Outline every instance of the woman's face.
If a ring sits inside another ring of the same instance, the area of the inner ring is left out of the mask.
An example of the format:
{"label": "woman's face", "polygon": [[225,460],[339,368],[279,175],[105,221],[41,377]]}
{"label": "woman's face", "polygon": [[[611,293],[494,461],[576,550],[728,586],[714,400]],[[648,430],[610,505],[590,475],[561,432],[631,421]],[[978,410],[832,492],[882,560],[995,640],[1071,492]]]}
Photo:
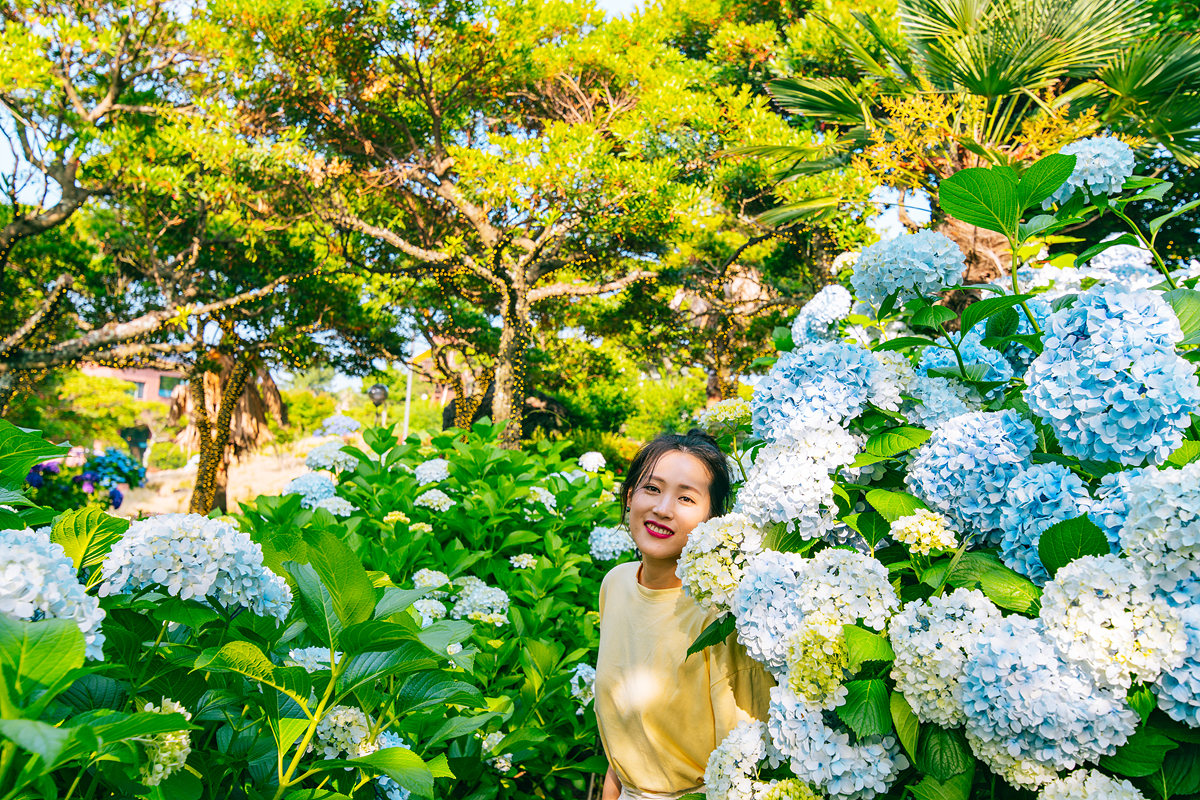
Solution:
{"label": "woman's face", "polygon": [[709,518],[711,506],[709,491],[711,479],[705,465],[693,455],[679,451],[669,451],[659,458],[650,476],[635,490],[630,498],[629,524],[632,537],[644,558],[676,562],[694,526]]}

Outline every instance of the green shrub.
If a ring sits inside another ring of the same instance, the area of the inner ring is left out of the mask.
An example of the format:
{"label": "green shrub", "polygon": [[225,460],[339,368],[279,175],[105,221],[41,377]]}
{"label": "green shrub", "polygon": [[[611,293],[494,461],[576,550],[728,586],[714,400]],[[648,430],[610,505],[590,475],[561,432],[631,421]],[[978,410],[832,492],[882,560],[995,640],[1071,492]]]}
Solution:
{"label": "green shrub", "polygon": [[169,470],[183,468],[186,464],[189,456],[183,449],[173,442],[158,442],[152,446],[148,460],[150,469]]}

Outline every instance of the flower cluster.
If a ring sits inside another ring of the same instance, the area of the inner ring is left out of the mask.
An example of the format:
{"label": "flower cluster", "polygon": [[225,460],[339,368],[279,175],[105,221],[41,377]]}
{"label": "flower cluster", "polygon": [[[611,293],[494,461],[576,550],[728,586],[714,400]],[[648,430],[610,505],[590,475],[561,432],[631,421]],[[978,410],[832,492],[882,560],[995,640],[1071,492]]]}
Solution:
{"label": "flower cluster", "polygon": [[589,546],[592,558],[596,560],[615,560],[625,553],[636,551],[636,545],[627,529],[623,527],[598,526],[589,534]]}
{"label": "flower cluster", "polygon": [[336,488],[333,482],[328,477],[317,472],[309,472],[294,479],[287,484],[283,491],[284,495],[296,494],[301,495],[301,505],[305,508],[314,509],[320,501],[333,497],[336,493]]}
{"label": "flower cluster", "polygon": [[1028,463],[1036,441],[1036,434],[1032,425],[1010,410],[997,412],[974,412],[955,417],[934,431],[931,437],[920,449],[908,472],[907,483],[917,496],[959,525],[984,534],[1000,530],[1007,485]]}
{"label": "flower cluster", "polygon": [[[486,759],[487,763],[501,773],[506,773],[512,770],[513,764],[511,752]],[[498,731],[483,737],[482,750],[486,753],[490,753],[498,747],[505,737],[504,733]]]}
{"label": "flower cluster", "polygon": [[422,486],[432,483],[436,483],[449,478],[449,462],[442,458],[435,458],[422,463],[415,468],[414,476],[418,484]]}
{"label": "flower cluster", "polygon": [[357,758],[371,754],[379,748],[370,737],[371,722],[364,712],[356,707],[337,705],[331,708],[318,724],[315,731],[314,741],[309,744],[309,752],[318,751],[327,759]]}
{"label": "flower cluster", "polygon": [[[574,668],[570,682],[570,690],[573,697],[584,707],[591,703],[594,698],[594,690],[596,671],[594,667],[585,663],[579,663]],[[582,714],[582,708],[577,712]]]}
{"label": "flower cluster", "polygon": [[382,522],[386,524],[390,524],[394,525],[399,524],[403,524],[407,525],[410,521],[409,516],[398,510],[389,511],[383,518]]}
{"label": "flower cluster", "polygon": [[[189,731],[184,730],[155,734],[142,742],[146,752],[147,762],[141,769],[141,780],[147,786],[157,786],[168,777],[183,768],[191,751]],[[192,716],[183,705],[168,698],[163,698],[162,705],[158,706],[148,703],[142,708],[145,713],[165,714],[176,713],[182,714],[189,721]]]}
{"label": "flower cluster", "polygon": [[343,450],[345,446],[340,440],[333,440],[319,445],[309,452],[305,460],[306,466],[311,470],[323,470],[338,471],[355,469],[358,464],[358,458],[352,454]]}
{"label": "flower cluster", "polygon": [[444,492],[436,488],[427,490],[423,493],[415,498],[414,503],[415,506],[429,508],[435,511],[444,512],[448,510],[457,503]]}
{"label": "flower cluster", "polygon": [[1192,413],[1200,410],[1200,387],[1194,366],[1179,356],[1174,345],[1183,338],[1177,317],[1158,293],[1148,291],[1132,292],[1117,284],[1093,287],[1079,297],[1076,305],[1055,312],[1048,321],[1043,339],[1044,351],[1030,366],[1025,397],[1033,411],[1054,429],[1065,453],[1083,459],[1118,461],[1123,464],[1160,463],[1179,445]]}
{"label": "flower cluster", "polygon": [[163,514],[134,522],[112,549],[104,563],[99,595],[131,593],[153,584],[161,585],[170,595],[207,602],[210,597],[224,607],[241,606],[256,614],[284,619],[292,606],[292,594],[286,582],[264,565],[262,548],[245,533],[237,530],[227,522],[198,515]]}
{"label": "flower cluster", "polygon": [[701,606],[723,612],[728,611],[732,596],[742,576],[748,558],[761,551],[763,544],[762,531],[743,514],[733,513],[701,522],[691,532],[679,558],[676,574],[682,580],[684,591],[694,598]]}
{"label": "flower cluster", "polygon": [[[450,580],[449,576],[443,572],[426,568],[422,568],[413,573],[412,578],[415,588],[422,589],[435,588],[449,584]],[[447,593],[435,591],[430,593],[430,597],[445,597]]]}
{"label": "flower cluster", "polygon": [[789,443],[803,436],[813,426],[828,426],[859,415],[868,401],[878,362],[872,353],[857,345],[838,341],[805,346],[782,354],[767,376],[755,388],[751,404],[754,433],[769,442]]}
{"label": "flower cluster", "polygon": [[1095,498],[1088,512],[1089,518],[1104,531],[1112,552],[1117,552],[1121,547],[1120,536],[1121,528],[1128,514],[1127,504],[1128,492],[1132,480],[1141,475],[1147,468],[1115,472],[1103,476]]}
{"label": "flower cluster", "polygon": [[323,509],[338,517],[347,517],[354,513],[357,509],[354,505],[347,500],[338,496],[322,499],[314,506],[318,509]]}
{"label": "flower cluster", "polygon": [[853,303],[853,298],[849,291],[837,284],[832,284],[823,288],[806,303],[793,321],[791,331],[793,343],[797,347],[812,343],[833,341],[838,338],[837,323],[849,316]]}
{"label": "flower cluster", "polygon": [[911,515],[900,517],[891,523],[890,532],[893,539],[907,545],[911,552],[927,555],[934,550],[952,549],[958,546],[954,533],[948,526],[946,518],[940,514],[924,509],[918,509]]}
{"label": "flower cluster", "polygon": [[1118,780],[1097,771],[1080,769],[1073,772],[1064,777],[1047,784],[1040,793],[1039,800],[1145,800],[1144,796],[1127,780]]}
{"label": "flower cluster", "polygon": [[1187,724],[1195,728],[1200,728],[1200,606],[1189,606],[1177,610],[1186,640],[1186,656],[1179,665],[1164,670],[1155,684],[1159,707],[1173,719]]}
{"label": "flower cluster", "polygon": [[[298,666],[304,668],[307,672],[312,673],[317,671],[330,669],[330,649],[322,647],[309,647],[305,648],[298,648],[290,650],[284,664],[291,666]],[[340,663],[343,653],[334,651],[333,656],[334,663]]]}
{"label": "flower cluster", "polygon": [[[987,367],[983,374],[971,376],[982,381],[1006,384],[1014,375],[1013,367],[1000,351],[982,345],[983,331],[982,326],[976,326],[964,337],[953,341],[959,349],[958,356],[950,347],[950,341],[940,336],[938,342],[946,347],[924,347],[919,364],[920,370],[928,376],[930,372],[943,372],[958,376],[962,375],[958,361],[959,355],[969,374],[973,365]],[[1003,386],[998,386],[988,391],[987,399],[994,399],[1003,394]]]}
{"label": "flower cluster", "polygon": [[717,403],[696,413],[695,417],[699,426],[710,432],[716,432],[723,428],[736,428],[751,421],[752,411],[749,401],[742,398],[731,398]]}
{"label": "flower cluster", "polygon": [[422,627],[427,627],[437,620],[444,619],[447,614],[446,606],[441,602],[432,598],[421,598],[414,602],[413,609],[420,615]]}
{"label": "flower cluster", "polygon": [[950,378],[919,375],[913,378],[906,393],[912,400],[906,399],[901,410],[908,421],[915,425],[928,428],[935,428],[945,424],[955,417],[980,410],[982,406],[982,399],[970,385]]}
{"label": "flower cluster", "polygon": [[459,589],[456,601],[450,613],[454,619],[465,619],[493,624],[499,626],[508,622],[509,597],[502,589],[488,586],[481,580],[473,576],[455,578],[454,585]]}
{"label": "flower cluster", "polygon": [[1059,189],[1042,203],[1044,209],[1050,209],[1052,205],[1065,203],[1076,191],[1083,190],[1085,200],[1093,196],[1120,194],[1127,179],[1132,176],[1135,163],[1132,147],[1118,139],[1106,136],[1083,139],[1064,146],[1059,152],[1065,155],[1075,155],[1077,159],[1073,172]]}
{"label": "flower cluster", "polygon": [[757,779],[760,762],[774,756],[773,747],[766,733],[766,727],[761,721],[742,721],[731,730],[710,755],[704,774],[705,795],[707,800],[757,800],[765,784]]}
{"label": "flower cluster", "polygon": [[554,512],[557,506],[557,498],[552,492],[540,486],[532,486],[530,489],[530,494],[533,499],[545,507],[549,511]]}
{"label": "flower cluster", "polygon": [[334,436],[341,437],[350,436],[361,427],[359,422],[347,416],[340,414],[336,414],[325,419],[315,434],[319,436]]}
{"label": "flower cluster", "polygon": [[787,685],[816,709],[833,709],[844,702],[848,692],[843,683],[849,673],[849,655],[842,628],[842,621],[829,615],[818,612],[806,616],[800,626],[785,639]]}
{"label": "flower cluster", "polygon": [[806,560],[798,554],[766,550],[750,560],[732,597],[731,608],[735,617],[738,639],[752,658],[763,663],[778,675],[786,669],[787,658],[786,637],[800,626],[804,615],[796,600],[801,596],[804,576],[807,570]]}
{"label": "flower cluster", "polygon": [[1038,547],[1042,533],[1054,524],[1083,515],[1090,509],[1091,499],[1081,479],[1064,466],[1057,464],[1038,464],[1026,468],[1013,477],[1007,488],[1001,520],[1001,555],[1005,565],[1030,578],[1036,585],[1043,585],[1049,576],[1041,562]]}
{"label": "flower cluster", "polygon": [[1163,565],[1177,558],[1200,559],[1200,461],[1189,464],[1180,469],[1162,470],[1147,470],[1129,479],[1126,517],[1120,532],[1121,544],[1126,552],[1152,565]]}
{"label": "flower cluster", "polygon": [[606,461],[603,455],[597,451],[589,451],[580,456],[577,462],[580,468],[586,472],[594,473],[599,472],[604,469],[606,465]]}
{"label": "flower cluster", "polygon": [[96,476],[95,482],[109,489],[116,488],[117,484],[125,483],[131,486],[139,486],[145,478],[145,469],[126,452],[113,448],[108,448],[104,453],[96,455],[90,459],[86,466],[87,470]]}
{"label": "flower cluster", "polygon": [[889,295],[898,294],[899,302],[932,294],[948,286],[957,285],[965,266],[965,259],[959,246],[943,235],[932,231],[921,231],[877,243],[864,249],[855,264],[851,282],[858,297],[879,306]]}
{"label": "flower cluster", "polygon": [[967,644],[996,624],[1001,617],[999,609],[978,590],[958,589],[948,595],[910,602],[889,623],[890,641],[896,656],[891,676],[919,719],[949,727],[961,725],[965,719],[960,678],[967,656]]}
{"label": "flower cluster", "polygon": [[852,624],[859,619],[869,628],[883,631],[889,618],[899,606],[899,599],[889,580],[888,570],[879,560],[861,553],[842,549],[825,549],[809,560],[801,595],[795,600],[806,614],[820,612],[845,624]]}
{"label": "flower cluster", "polygon": [[527,553],[523,553],[510,557],[509,561],[511,566],[515,569],[532,569],[536,567],[538,562],[537,556]]}
{"label": "flower cluster", "polygon": [[87,658],[102,659],[105,638],[100,628],[106,614],[99,606],[98,598],[89,596],[77,578],[75,566],[60,544],[51,542],[48,527],[38,530],[0,530],[0,613],[23,620],[42,618],[70,619],[76,623],[85,638]]}

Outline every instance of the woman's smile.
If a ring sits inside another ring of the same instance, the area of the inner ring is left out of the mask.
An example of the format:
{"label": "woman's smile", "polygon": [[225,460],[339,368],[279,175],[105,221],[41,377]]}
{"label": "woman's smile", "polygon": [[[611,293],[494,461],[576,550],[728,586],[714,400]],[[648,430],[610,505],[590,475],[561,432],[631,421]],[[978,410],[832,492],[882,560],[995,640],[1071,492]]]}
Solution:
{"label": "woman's smile", "polygon": [[667,526],[657,522],[647,520],[643,524],[649,534],[657,538],[663,539],[668,538],[674,535],[674,531]]}

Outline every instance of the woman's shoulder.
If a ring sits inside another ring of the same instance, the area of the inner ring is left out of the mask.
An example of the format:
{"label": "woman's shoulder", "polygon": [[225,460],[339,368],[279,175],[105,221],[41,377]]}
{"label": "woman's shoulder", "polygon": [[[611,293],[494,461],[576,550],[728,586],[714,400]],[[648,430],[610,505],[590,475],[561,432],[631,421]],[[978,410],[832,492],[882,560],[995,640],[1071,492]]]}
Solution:
{"label": "woman's shoulder", "polygon": [[640,564],[637,560],[616,565],[602,579],[601,592],[620,586],[625,587],[635,586],[637,582],[637,572]]}

